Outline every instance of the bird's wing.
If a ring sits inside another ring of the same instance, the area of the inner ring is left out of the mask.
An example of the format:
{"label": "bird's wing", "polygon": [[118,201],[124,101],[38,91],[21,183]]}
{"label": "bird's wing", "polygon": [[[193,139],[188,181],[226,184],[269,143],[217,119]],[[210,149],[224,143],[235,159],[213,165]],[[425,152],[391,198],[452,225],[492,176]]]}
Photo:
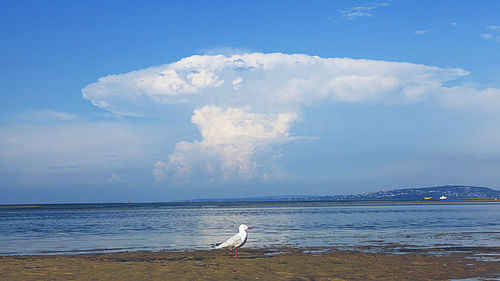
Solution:
{"label": "bird's wing", "polygon": [[219,245],[216,246],[217,249],[224,248],[233,248],[242,243],[243,241],[242,237],[241,237],[240,233],[238,233],[236,234],[224,242]]}

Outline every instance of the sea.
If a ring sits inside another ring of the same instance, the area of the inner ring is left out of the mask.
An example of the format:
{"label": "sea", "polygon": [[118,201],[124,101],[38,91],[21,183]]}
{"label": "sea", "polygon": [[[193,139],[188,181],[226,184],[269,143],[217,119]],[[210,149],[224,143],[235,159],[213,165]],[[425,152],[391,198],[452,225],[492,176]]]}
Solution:
{"label": "sea", "polygon": [[246,247],[277,249],[284,247],[300,248],[331,247],[342,249],[377,248],[426,249],[466,247],[500,247],[500,202],[441,202],[431,203],[387,202],[268,202],[236,203],[213,203],[69,204],[17,206],[0,206],[0,255],[39,255],[95,253],[135,251],[178,251],[210,249],[210,243],[223,241],[237,232],[239,224],[246,224],[251,228]]}

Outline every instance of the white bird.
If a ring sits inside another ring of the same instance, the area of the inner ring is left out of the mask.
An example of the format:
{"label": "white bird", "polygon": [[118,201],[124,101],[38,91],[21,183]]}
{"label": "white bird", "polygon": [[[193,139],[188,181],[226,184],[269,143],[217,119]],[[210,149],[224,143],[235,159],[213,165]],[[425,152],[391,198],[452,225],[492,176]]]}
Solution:
{"label": "white bird", "polygon": [[236,258],[238,258],[238,254],[237,249],[243,246],[246,242],[248,237],[247,230],[248,229],[253,229],[242,223],[239,227],[239,232],[224,242],[220,243],[212,244],[216,249],[225,249],[223,248],[231,249],[235,249]]}

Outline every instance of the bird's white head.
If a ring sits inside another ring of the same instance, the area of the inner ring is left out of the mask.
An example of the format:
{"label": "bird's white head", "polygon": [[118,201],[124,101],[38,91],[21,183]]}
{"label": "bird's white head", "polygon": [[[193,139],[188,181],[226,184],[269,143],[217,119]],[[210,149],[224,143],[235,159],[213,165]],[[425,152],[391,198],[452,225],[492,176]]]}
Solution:
{"label": "bird's white head", "polygon": [[239,226],[239,232],[243,232],[247,230],[247,229],[251,229],[253,228],[246,226],[248,225],[242,224]]}

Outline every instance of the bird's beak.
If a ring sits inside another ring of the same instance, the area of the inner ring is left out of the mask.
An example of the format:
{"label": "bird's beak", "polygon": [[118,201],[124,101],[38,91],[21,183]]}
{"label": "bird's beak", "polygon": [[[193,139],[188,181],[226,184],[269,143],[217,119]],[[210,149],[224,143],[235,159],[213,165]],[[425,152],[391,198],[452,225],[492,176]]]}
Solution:
{"label": "bird's beak", "polygon": [[252,227],[248,227],[247,229],[252,229]]}

